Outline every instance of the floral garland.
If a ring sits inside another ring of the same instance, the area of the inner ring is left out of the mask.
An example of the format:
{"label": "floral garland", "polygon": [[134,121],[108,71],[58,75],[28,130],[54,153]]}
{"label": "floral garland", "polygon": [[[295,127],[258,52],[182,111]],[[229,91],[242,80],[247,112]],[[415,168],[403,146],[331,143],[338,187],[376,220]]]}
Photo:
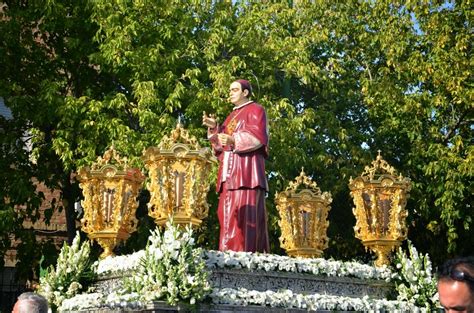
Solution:
{"label": "floral garland", "polygon": [[131,272],[139,266],[141,258],[142,260],[145,256],[145,250],[141,250],[128,255],[116,256],[110,256],[102,260],[98,261],[94,263],[96,267],[96,272],[98,276],[118,275],[122,275],[126,273]]}
{"label": "floral garland", "polygon": [[[280,255],[243,252],[226,251],[226,252],[210,250],[208,251],[203,251],[203,257],[208,269],[219,268],[242,268],[255,270],[272,271],[281,271],[297,273],[307,273],[331,277],[353,277],[363,279],[369,279],[391,281],[393,274],[390,268],[385,266],[381,267],[376,267],[356,262],[345,262],[320,258],[314,259],[294,258]],[[104,276],[110,275],[117,276],[131,271],[139,265],[139,261],[144,255],[144,251],[140,251],[127,256],[109,257],[97,263],[97,275]]]}
{"label": "floral garland", "polygon": [[429,312],[425,309],[416,307],[414,304],[402,301],[393,301],[382,299],[371,299],[367,296],[360,298],[319,294],[307,294],[295,293],[290,290],[280,290],[276,292],[270,290],[264,291],[248,290],[244,288],[234,289],[228,288],[214,290],[211,294],[212,301],[216,304],[223,304],[239,306],[257,305],[275,307],[305,309],[312,311],[317,310],[342,310],[369,311],[378,312],[382,310],[409,312]]}
{"label": "floral garland", "polygon": [[61,312],[74,312],[82,310],[86,310],[96,308],[123,309],[136,310],[144,307],[144,303],[137,300],[140,296],[136,293],[133,293],[125,295],[118,294],[117,292],[112,292],[106,295],[98,292],[79,294],[72,298],[63,301],[59,310]]}
{"label": "floral garland", "polygon": [[[396,300],[376,299],[372,299],[367,296],[360,298],[319,294],[306,294],[296,293],[290,290],[271,291],[271,290],[264,291],[248,290],[244,288],[235,289],[229,288],[215,288],[210,295],[213,304],[222,305],[243,306],[256,305],[265,307],[293,309],[318,310],[333,310],[375,312],[383,311],[394,312],[431,312],[425,308],[421,308],[410,302]],[[90,294],[78,295],[76,297],[65,300],[60,311],[70,311],[85,310],[93,308],[103,308],[116,309],[135,310],[144,306],[142,302],[138,301],[138,294],[120,295],[114,293],[106,295],[99,293],[94,293]]]}
{"label": "floral garland", "polygon": [[271,254],[265,254],[246,252],[238,252],[228,251],[224,252],[218,251],[206,251],[205,258],[208,268],[243,268],[255,270],[274,271],[281,271],[297,273],[307,273],[324,276],[333,277],[354,277],[362,279],[370,279],[390,281],[392,274],[391,270],[385,266],[379,268],[356,262],[344,262],[319,258],[312,259],[296,258]]}

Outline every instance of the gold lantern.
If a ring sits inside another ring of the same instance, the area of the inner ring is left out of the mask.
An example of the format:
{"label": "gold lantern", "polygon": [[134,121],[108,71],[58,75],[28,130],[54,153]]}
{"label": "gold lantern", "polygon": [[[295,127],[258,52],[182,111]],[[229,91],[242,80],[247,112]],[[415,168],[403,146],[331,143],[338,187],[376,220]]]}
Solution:
{"label": "gold lantern", "polygon": [[81,203],[84,210],[84,216],[81,220],[82,226],[82,230],[87,233],[91,240],[96,240],[104,250],[100,257],[104,258],[113,254],[113,249],[117,243],[128,238],[130,234],[136,230],[137,222],[135,215],[138,204],[136,199],[145,177],[137,168],[129,168],[126,158],[120,158],[113,146],[104,153],[103,157],[98,157],[97,162],[90,167],[81,168],[78,173],[79,185],[83,192],[84,199]]}
{"label": "gold lantern", "polygon": [[355,206],[353,212],[356,218],[356,224],[354,228],[356,238],[360,239],[365,247],[376,253],[377,257],[375,264],[377,266],[387,265],[390,263],[388,257],[391,251],[398,247],[407,236],[407,229],[406,222],[407,212],[405,208],[408,194],[411,188],[411,182],[409,178],[404,178],[401,174],[397,176],[395,169],[384,160],[378,150],[378,156],[372,163],[372,167],[366,166],[362,175],[353,180],[351,176],[349,185]]}
{"label": "gold lantern", "polygon": [[208,215],[209,207],[207,201],[207,196],[209,189],[209,174],[211,170],[212,163],[215,163],[215,159],[208,148],[200,148],[196,138],[192,136],[178,123],[170,136],[164,136],[158,147],[150,147],[144,153],[145,166],[149,172],[149,180],[147,187],[151,195],[148,205],[149,210],[148,214],[153,217],[157,225],[163,226],[171,215],[174,223],[180,225],[188,225],[199,226]]}
{"label": "gold lantern", "polygon": [[[303,169],[299,175],[282,193],[277,193],[275,198],[280,217],[279,224],[281,228],[281,235],[280,239],[281,247],[285,249],[290,256],[311,257],[319,257],[323,255],[323,250],[327,248],[328,244],[327,229],[329,225],[327,217],[332,199],[331,194],[327,192],[322,193],[315,182],[305,175]],[[307,187],[304,190],[299,187],[303,185]]]}

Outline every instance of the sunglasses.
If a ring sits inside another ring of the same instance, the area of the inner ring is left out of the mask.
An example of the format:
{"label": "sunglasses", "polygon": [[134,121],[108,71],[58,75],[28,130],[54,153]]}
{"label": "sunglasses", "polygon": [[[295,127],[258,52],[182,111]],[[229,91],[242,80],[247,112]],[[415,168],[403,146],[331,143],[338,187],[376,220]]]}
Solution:
{"label": "sunglasses", "polygon": [[453,270],[450,274],[450,278],[457,281],[466,281],[473,282],[474,284],[474,278],[462,271],[458,270]]}

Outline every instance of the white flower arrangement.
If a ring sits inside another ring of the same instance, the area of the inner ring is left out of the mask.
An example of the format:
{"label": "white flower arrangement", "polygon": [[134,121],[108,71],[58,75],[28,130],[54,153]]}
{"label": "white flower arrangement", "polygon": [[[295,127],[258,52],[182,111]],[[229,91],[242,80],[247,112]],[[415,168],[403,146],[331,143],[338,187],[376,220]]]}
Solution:
{"label": "white flower arrangement", "polygon": [[376,267],[354,262],[344,262],[319,258],[312,259],[296,258],[271,254],[265,254],[246,252],[238,252],[228,251],[224,252],[218,251],[206,251],[205,258],[208,268],[244,268],[253,270],[276,271],[281,271],[297,273],[308,273],[331,277],[354,277],[362,279],[370,279],[390,281],[393,272],[386,266],[380,267]]}
{"label": "white flower arrangement", "polygon": [[96,270],[96,274],[100,276],[111,275],[115,275],[119,274],[122,275],[128,272],[131,272],[139,266],[140,262],[145,256],[145,250],[141,250],[128,255],[116,256],[109,256],[102,260],[95,262]]}
{"label": "white flower arrangement", "polygon": [[[390,312],[430,312],[425,308],[421,308],[410,302],[380,299],[371,299],[366,296],[362,298],[357,298],[319,294],[307,294],[295,293],[291,290],[265,291],[248,290],[243,288],[238,289],[225,288],[221,289],[214,289],[210,295],[213,304],[218,304],[241,306],[257,305],[275,308],[290,308],[309,310],[333,310],[374,312],[379,312],[384,310]],[[60,312],[71,312],[96,308],[124,309],[133,310],[143,307],[143,303],[137,300],[140,296],[136,293],[135,294],[121,295],[114,293],[107,295],[100,293],[93,293],[89,294],[78,295],[70,299],[64,300]]]}
{"label": "white flower arrangement", "polygon": [[256,305],[287,308],[306,309],[311,311],[318,310],[351,310],[369,312],[378,312],[382,310],[386,310],[390,312],[427,312],[427,309],[418,307],[411,303],[402,301],[393,301],[382,299],[371,299],[367,296],[360,298],[319,294],[307,294],[295,293],[290,290],[280,290],[276,292],[269,290],[263,292],[261,291],[249,290],[242,288],[238,289],[226,288],[221,289],[215,289],[211,294],[212,301],[216,304],[221,304],[241,306]]}
{"label": "white flower arrangement", "polygon": [[[202,258],[202,250],[194,247],[194,240],[191,227],[187,226],[184,231],[173,225],[171,220],[166,223],[166,229],[162,235],[158,229],[152,232],[143,256],[140,260],[137,268],[133,275],[125,278],[122,295],[129,294],[137,294],[137,301],[148,303],[159,300],[164,300],[171,305],[175,305],[179,302],[186,302],[192,305],[204,298],[211,291],[205,264]],[[136,263],[136,255],[131,262]]]}
{"label": "white flower arrangement", "polygon": [[134,310],[144,307],[143,303],[137,300],[140,296],[136,293],[126,294],[121,295],[116,292],[112,292],[106,295],[99,292],[92,293],[79,294],[72,298],[64,300],[58,312],[75,312],[81,310],[86,310],[96,308],[123,309]]}
{"label": "white flower arrangement", "polygon": [[[220,268],[238,268],[255,270],[274,271],[280,271],[298,273],[307,273],[331,277],[353,277],[363,279],[369,279],[390,281],[393,274],[390,268],[385,266],[381,267],[376,267],[356,262],[345,262],[320,258],[313,259],[295,258],[271,254],[264,254],[258,253],[226,251],[226,252],[210,250],[203,252],[203,257],[206,263],[207,269]],[[144,251],[140,251],[133,254],[126,256],[109,257],[99,262],[97,266],[97,274],[117,276],[130,271],[138,267],[140,258],[144,257]]]}
{"label": "white flower arrangement", "polygon": [[79,233],[77,233],[70,247],[65,242],[61,250],[57,262],[56,267],[50,266],[44,276],[40,278],[40,284],[38,293],[43,295],[48,301],[53,308],[59,307],[64,300],[75,296],[83,287],[82,282],[89,280],[94,276],[94,269],[90,261],[90,254],[91,246],[89,240],[85,240],[81,245]]}
{"label": "white flower arrangement", "polygon": [[424,255],[419,253],[410,241],[408,241],[409,256],[400,248],[397,251],[394,264],[397,270],[392,276],[394,282],[398,293],[397,300],[406,301],[425,308],[430,311],[435,310],[440,307],[437,289],[436,280],[432,274],[432,265],[428,254]]}
{"label": "white flower arrangement", "polygon": [[[89,256],[90,244],[86,243],[80,249],[78,239],[70,248],[66,246],[62,250],[56,271],[50,269],[48,281],[45,277],[42,282],[42,289],[56,305],[62,304],[58,310],[66,312],[103,307],[101,308],[135,310],[155,301],[163,300],[172,306],[181,303],[196,304],[209,294],[213,304],[235,305],[239,306],[254,305],[311,310],[349,310],[373,312],[384,310],[392,312],[427,312],[437,307],[436,284],[431,272],[431,263],[428,256],[419,255],[415,248],[409,243],[410,258],[400,249],[397,254],[396,263],[396,273],[387,267],[375,267],[355,262],[344,262],[319,258],[315,259],[292,258],[278,255],[244,252],[203,251],[199,248],[195,248],[191,228],[180,229],[168,222],[163,234],[158,230],[152,231],[146,249],[126,256],[109,257],[94,264],[95,274],[102,276],[123,277],[124,285],[120,290],[112,290],[105,295],[101,293],[77,294],[82,287],[78,280],[70,280],[62,286],[58,277],[80,272],[82,268],[72,268],[67,266],[85,264]],[[218,268],[230,268],[266,271],[280,271],[296,273],[305,273],[330,277],[352,277],[371,280],[383,280],[396,283],[398,294],[397,300],[373,299],[368,297],[358,298],[320,294],[295,293],[290,290],[264,291],[224,288],[211,290],[206,269],[210,270]]]}
{"label": "white flower arrangement", "polygon": [[68,311],[73,311],[82,310],[94,307],[99,307],[103,306],[104,295],[101,293],[86,293],[84,294],[79,294],[69,299],[65,299],[61,304],[59,308],[59,312]]}

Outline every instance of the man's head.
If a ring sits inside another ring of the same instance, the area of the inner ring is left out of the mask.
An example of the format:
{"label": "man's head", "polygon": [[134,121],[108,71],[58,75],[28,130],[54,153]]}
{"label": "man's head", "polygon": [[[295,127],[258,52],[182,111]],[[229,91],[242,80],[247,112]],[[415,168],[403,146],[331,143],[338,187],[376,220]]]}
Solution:
{"label": "man's head", "polygon": [[230,102],[237,106],[242,104],[248,101],[252,93],[252,89],[251,85],[249,81],[242,79],[240,79],[235,81],[230,85],[229,92],[229,96]]}
{"label": "man's head", "polygon": [[440,302],[445,309],[446,312],[469,312],[474,313],[474,257],[466,257],[449,260],[439,269],[438,276],[438,290]]}
{"label": "man's head", "polygon": [[38,294],[31,292],[25,292],[19,296],[17,301],[14,306],[12,313],[48,313],[48,304],[46,299],[42,296]]}

